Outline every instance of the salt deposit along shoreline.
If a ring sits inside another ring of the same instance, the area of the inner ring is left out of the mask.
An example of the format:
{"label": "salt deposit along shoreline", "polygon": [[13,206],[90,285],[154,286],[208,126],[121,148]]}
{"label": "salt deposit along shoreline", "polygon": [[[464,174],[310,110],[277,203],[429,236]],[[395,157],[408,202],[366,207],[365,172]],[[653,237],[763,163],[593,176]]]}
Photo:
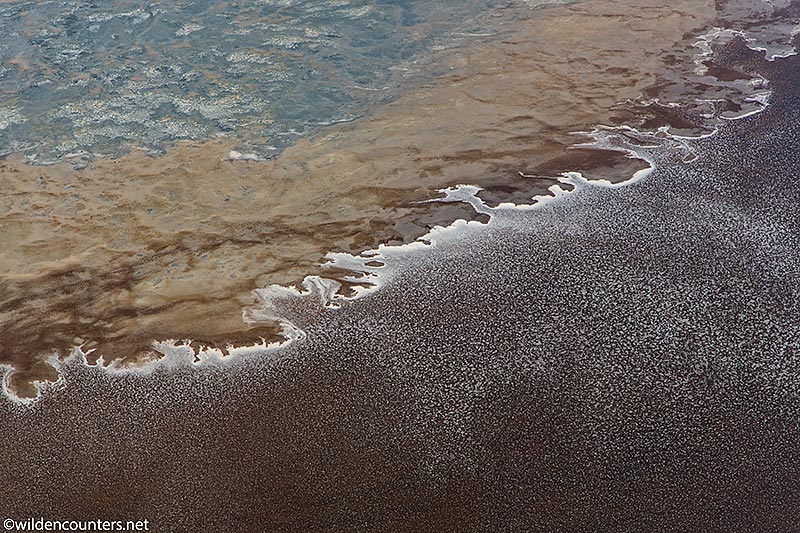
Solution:
{"label": "salt deposit along shoreline", "polygon": [[[125,365],[162,357],[152,342],[190,339],[195,350],[205,346],[223,353],[228,345],[257,345],[279,339],[277,325],[244,323],[241,313],[254,304],[252,289],[298,282],[308,275],[331,273],[318,266],[327,253],[357,253],[381,243],[411,242],[434,226],[477,217],[470,205],[425,203],[440,189],[467,182],[482,187],[480,197],[488,203],[524,203],[558,183],[561,172],[580,171],[588,178],[621,181],[647,166],[621,152],[568,148],[586,140],[572,133],[627,124],[645,131],[670,126],[671,133],[699,134],[690,118],[731,110],[757,91],[748,74],[703,75],[695,81],[684,70],[694,70],[696,55],[708,53],[684,35],[705,35],[727,12],[717,14],[713,5],[587,2],[532,10],[516,4],[495,35],[471,48],[443,51],[439,59],[447,72],[356,122],[334,126],[295,144],[273,161],[230,161],[230,142],[183,143],[157,158],[137,153],[114,160],[97,160],[92,168],[75,171],[66,164],[34,168],[13,157],[7,158],[0,176],[6,195],[1,219],[10,251],[2,256],[1,361],[15,369],[7,385],[22,397],[36,395],[32,380],[57,378],[44,357],[58,349],[63,357],[78,343],[91,352],[89,364],[99,357]],[[702,82],[705,103],[681,97]]]}
{"label": "salt deposit along shoreline", "polygon": [[[794,533],[800,504],[800,323],[800,234],[796,169],[800,167],[800,58],[791,56],[770,62],[739,42],[719,59],[745,63],[771,81],[771,103],[763,112],[723,124],[716,134],[692,140],[626,130],[617,133],[649,154],[655,170],[624,186],[590,182],[532,208],[499,207],[489,225],[460,223],[453,231],[436,230],[434,245],[385,250],[383,285],[365,297],[326,308],[317,290],[283,299],[277,311],[305,335],[283,348],[214,364],[182,365],[123,375],[71,360],[64,370],[62,386],[29,405],[0,402],[0,470],[5,476],[0,505],[10,516],[146,518],[160,531],[586,531],[616,533],[651,531]],[[448,192],[485,210],[470,187]],[[697,157],[686,162],[688,145]]]}

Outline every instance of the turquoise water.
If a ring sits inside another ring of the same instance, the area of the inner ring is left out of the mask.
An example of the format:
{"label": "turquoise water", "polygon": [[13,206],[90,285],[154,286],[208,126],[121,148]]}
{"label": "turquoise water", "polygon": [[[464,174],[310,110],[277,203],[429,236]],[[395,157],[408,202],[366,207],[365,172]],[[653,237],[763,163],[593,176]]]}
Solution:
{"label": "turquoise water", "polygon": [[114,156],[137,146],[158,152],[177,139],[203,139],[220,135],[231,136],[263,158],[274,155],[297,137],[327,124],[355,119],[376,103],[392,98],[433,49],[449,46],[459,35],[482,30],[481,18],[494,2],[466,0],[409,1],[317,0],[181,1],[147,2],[117,0],[111,1],[13,2],[0,4],[0,153],[24,149],[31,161],[44,162],[66,156],[79,160],[103,155]]}

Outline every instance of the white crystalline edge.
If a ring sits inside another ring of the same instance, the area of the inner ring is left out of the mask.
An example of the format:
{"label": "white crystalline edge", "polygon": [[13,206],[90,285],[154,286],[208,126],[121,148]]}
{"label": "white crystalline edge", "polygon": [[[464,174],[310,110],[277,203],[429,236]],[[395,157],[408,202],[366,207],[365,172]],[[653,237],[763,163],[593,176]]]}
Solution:
{"label": "white crystalline edge", "polygon": [[267,159],[255,153],[243,153],[232,149],[224,160],[233,161],[253,161],[257,162],[266,160]]}
{"label": "white crystalline edge", "polygon": [[780,46],[775,46],[773,42],[768,45],[750,45],[758,40],[754,38],[747,38],[748,46],[751,50],[765,52],[765,56],[768,61],[773,61],[778,59],[797,55],[798,51],[791,43],[793,39],[800,31],[800,25],[795,25],[790,32],[790,36],[789,43],[784,43]]}
{"label": "white crystalline edge", "polygon": [[715,27],[706,33],[699,36],[697,41],[693,45],[701,51],[695,57],[694,62],[696,66],[694,71],[696,75],[701,76],[705,75],[708,71],[707,66],[703,63],[713,56],[712,44],[720,42],[724,44],[738,37],[746,38],[745,33],[739,30]]}
{"label": "white crystalline edge", "polygon": [[4,107],[0,107],[0,130],[3,130],[14,124],[20,124],[26,122],[27,120],[19,111],[13,108]]}
{"label": "white crystalline edge", "polygon": [[[243,311],[244,322],[250,324],[271,320],[280,323],[285,341],[268,343],[263,338],[261,343],[242,347],[228,346],[226,356],[220,349],[205,347],[196,352],[187,341],[169,340],[154,342],[152,346],[164,356],[145,363],[121,366],[117,359],[106,365],[102,356],[91,366],[85,357],[93,351],[85,352],[77,345],[67,358],[61,359],[54,354],[44,360],[57,371],[58,379],[32,382],[38,394],[32,398],[21,398],[10,389],[9,382],[16,369],[10,364],[0,364],[3,396],[9,401],[20,406],[32,406],[45,394],[64,385],[65,381],[63,369],[72,363],[100,369],[111,374],[148,374],[159,368],[201,367],[227,363],[238,360],[245,355],[275,352],[306,336],[302,330],[278,312],[277,301],[293,298],[318,297],[323,307],[338,308],[343,302],[356,300],[382,288],[395,271],[391,264],[392,257],[420,252],[460,233],[491,225],[496,213],[507,210],[529,211],[539,209],[587,187],[619,188],[640,181],[656,169],[656,162],[648,151],[664,149],[665,139],[673,142],[673,147],[689,152],[684,158],[697,157],[689,142],[714,136],[720,131],[716,127],[710,133],[696,136],[683,136],[669,133],[668,125],[658,129],[664,138],[656,138],[653,133],[641,132],[629,126],[600,126],[590,132],[574,132],[593,138],[590,142],[578,144],[573,147],[596,148],[619,151],[647,162],[651,166],[636,172],[627,180],[616,183],[601,179],[589,180],[579,172],[564,172],[557,180],[574,188],[570,191],[555,184],[549,188],[551,195],[533,195],[531,204],[502,203],[493,208],[486,205],[477,195],[482,189],[473,185],[461,185],[439,190],[444,196],[426,202],[461,202],[470,204],[477,213],[488,215],[491,219],[485,223],[459,219],[447,226],[436,226],[414,242],[400,245],[381,245],[358,255],[331,252],[326,255],[327,262],[321,266],[354,272],[342,280],[362,284],[353,288],[355,296],[339,295],[341,284],[334,280],[317,276],[307,276],[302,283],[303,289],[274,285],[253,291],[261,306]],[[716,28],[702,36],[694,45],[701,49],[700,59],[694,60],[699,69],[712,53],[711,42],[721,36],[743,36],[752,50],[766,51],[766,48],[750,46],[754,40],[741,31]],[[761,91],[748,99],[763,104],[761,108],[733,117],[717,117],[729,121],[741,119],[762,112],[769,104],[772,91]],[[611,144],[615,132],[624,132],[642,139],[663,141],[653,145],[634,145],[623,140],[620,145]],[[791,51],[767,56],[769,61],[798,54],[793,47]],[[229,160],[249,160],[252,154],[230,153]],[[660,105],[674,107],[678,105],[651,101]],[[799,27],[792,31],[792,38],[800,31]],[[372,266],[371,262],[380,262],[382,266]]]}
{"label": "white crystalline edge", "polygon": [[[440,241],[467,229],[491,224],[495,213],[505,210],[533,210],[554,202],[585,187],[620,188],[642,180],[654,171],[658,165],[648,151],[664,149],[665,140],[672,142],[672,148],[685,152],[682,160],[687,163],[696,160],[698,156],[690,145],[691,141],[713,137],[720,131],[716,128],[709,133],[695,136],[671,134],[667,125],[658,129],[663,138],[656,138],[654,134],[637,130],[629,126],[599,126],[591,132],[575,132],[591,137],[593,141],[573,146],[619,151],[648,163],[649,167],[635,172],[629,179],[615,183],[603,179],[589,180],[579,172],[565,172],[557,181],[574,187],[571,191],[554,184],[549,189],[551,194],[533,196],[531,204],[502,203],[492,209],[476,196],[482,188],[472,185],[462,185],[440,190],[444,197],[428,200],[428,202],[462,202],[470,204],[477,213],[490,215],[488,223],[460,219],[445,227],[437,226],[413,243],[394,246],[384,245],[357,255],[345,253],[329,253],[323,266],[354,272],[353,276],[344,277],[344,281],[362,284],[354,288],[355,296],[346,296],[338,293],[339,283],[316,276],[308,276],[303,283],[305,291],[275,285],[255,291],[265,309],[278,310],[274,303],[279,298],[310,296],[316,290],[324,307],[337,308],[341,302],[359,299],[383,286],[392,275],[391,257],[420,251],[435,245]],[[701,59],[696,60],[698,67],[713,54],[710,44],[722,37],[729,38],[742,37],[749,43],[755,41],[742,31],[717,28],[700,37],[696,45],[702,49]],[[762,112],[769,103],[772,91],[760,91],[746,100],[761,104],[760,108],[732,117],[717,117],[726,120],[736,120]],[[617,145],[609,143],[615,132],[623,132],[643,140],[652,139],[656,144],[635,145],[624,141]],[[670,107],[680,107],[678,103],[661,103],[656,99],[651,102]],[[281,320],[277,313],[265,313],[264,317]],[[769,61],[793,54],[768,56]],[[766,79],[757,77],[760,86],[768,84]],[[382,266],[372,266],[372,262],[380,262]]]}
{"label": "white crystalline edge", "polygon": [[177,36],[186,36],[194,32],[199,31],[206,28],[202,25],[197,23],[187,23],[174,33]]}
{"label": "white crystalline edge", "polygon": [[[16,371],[12,365],[8,364],[0,364],[0,374],[2,374],[2,397],[14,404],[21,406],[30,406],[37,402],[46,392],[60,388],[65,384],[65,380],[64,375],[61,370],[63,362],[54,353],[44,360],[56,370],[58,376],[55,381],[43,380],[35,380],[32,384],[37,392],[35,397],[29,398],[23,398],[16,395],[10,388],[10,380],[12,376]],[[74,347],[73,353],[79,349]]]}
{"label": "white crystalline edge", "polygon": [[[755,32],[758,33],[759,28],[750,28],[747,33],[741,30],[715,27],[699,37],[693,45],[701,50],[695,60],[696,68],[695,73],[702,76],[708,71],[703,62],[713,55],[711,47],[714,41],[730,42],[732,38],[742,37],[750,50],[765,52],[766,61],[773,61],[780,58],[790,57],[799,53],[792,44],[793,39],[800,31],[800,25],[795,24],[790,31],[787,38],[783,37],[783,42],[779,44],[772,42],[759,42],[759,38],[749,35]],[[786,8],[792,4],[790,0],[761,0],[761,3],[769,8],[769,15],[773,15],[776,11]]]}

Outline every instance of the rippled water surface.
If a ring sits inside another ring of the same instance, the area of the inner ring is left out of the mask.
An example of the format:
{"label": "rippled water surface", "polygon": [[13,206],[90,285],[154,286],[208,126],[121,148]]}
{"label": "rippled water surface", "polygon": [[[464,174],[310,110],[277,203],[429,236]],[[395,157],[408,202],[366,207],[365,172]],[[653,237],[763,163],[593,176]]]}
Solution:
{"label": "rippled water surface", "polygon": [[443,46],[461,34],[481,29],[474,17],[483,14],[492,2],[452,0],[437,1],[283,0],[141,2],[120,0],[108,2],[13,2],[0,5],[0,144],[11,149],[40,144],[38,161],[80,152],[116,154],[124,144],[163,149],[165,140],[202,138],[233,133],[254,145],[256,152],[263,156],[275,153],[295,136],[325,124],[357,118],[369,103],[390,98],[404,76],[408,76],[427,51]]}

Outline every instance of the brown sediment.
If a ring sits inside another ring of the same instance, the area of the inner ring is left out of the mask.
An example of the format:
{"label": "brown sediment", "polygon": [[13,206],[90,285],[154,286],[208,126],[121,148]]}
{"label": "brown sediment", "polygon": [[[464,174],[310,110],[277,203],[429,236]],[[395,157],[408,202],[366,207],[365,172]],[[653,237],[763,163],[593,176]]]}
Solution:
{"label": "brown sediment", "polygon": [[115,160],[99,160],[83,170],[73,170],[67,162],[47,167],[27,166],[19,156],[8,157],[0,168],[0,228],[5,244],[0,254],[0,361],[15,365],[14,388],[30,395],[30,379],[52,377],[39,356],[54,352],[64,355],[77,343],[96,350],[93,356],[130,361],[153,356],[153,339],[189,339],[200,345],[251,344],[276,335],[273,325],[246,325],[241,310],[252,303],[251,290],[274,283],[290,284],[319,271],[319,263],[327,251],[359,252],[382,242],[410,242],[434,225],[477,216],[467,205],[416,203],[437,196],[436,190],[462,182],[481,185],[486,202],[524,201],[547,190],[562,171],[581,170],[587,177],[621,181],[647,165],[617,152],[569,148],[587,140],[571,133],[591,130],[596,124],[615,124],[630,116],[689,128],[676,113],[620,107],[619,102],[633,100],[664,84],[670,61],[686,50],[686,37],[716,19],[715,2],[629,0],[612,3],[598,1],[534,10],[516,5],[498,21],[498,37],[471,47],[444,51],[431,67],[450,71],[383,106],[362,120],[329,128],[286,149],[277,159],[263,162],[228,161],[226,156],[236,144],[226,140],[178,144],[159,158],[136,152]]}

